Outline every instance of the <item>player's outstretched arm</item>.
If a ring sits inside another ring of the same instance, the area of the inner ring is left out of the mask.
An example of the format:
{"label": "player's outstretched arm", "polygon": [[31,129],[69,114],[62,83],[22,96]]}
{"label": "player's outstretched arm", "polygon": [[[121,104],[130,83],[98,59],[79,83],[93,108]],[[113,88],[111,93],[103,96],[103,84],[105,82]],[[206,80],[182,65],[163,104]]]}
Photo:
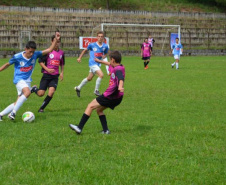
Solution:
{"label": "player's outstretched arm", "polygon": [[124,82],[125,81],[121,80],[120,79],[118,89],[120,92],[124,92],[124,86],[123,88]]}
{"label": "player's outstretched arm", "polygon": [[99,63],[101,63],[109,66],[110,64],[110,62],[105,61],[97,59],[96,57],[94,60]]}
{"label": "player's outstretched arm", "polygon": [[8,63],[6,63],[0,67],[0,72],[4,70],[10,66],[10,65],[9,61]]}
{"label": "player's outstretched arm", "polygon": [[52,52],[55,47],[57,43],[60,39],[60,34],[61,33],[57,32],[56,31],[55,38],[52,43],[50,47],[47,49],[42,51],[42,55],[45,55],[51,52]]}
{"label": "player's outstretched arm", "polygon": [[82,58],[85,53],[86,53],[87,49],[84,49],[77,60],[78,63],[80,63]]}

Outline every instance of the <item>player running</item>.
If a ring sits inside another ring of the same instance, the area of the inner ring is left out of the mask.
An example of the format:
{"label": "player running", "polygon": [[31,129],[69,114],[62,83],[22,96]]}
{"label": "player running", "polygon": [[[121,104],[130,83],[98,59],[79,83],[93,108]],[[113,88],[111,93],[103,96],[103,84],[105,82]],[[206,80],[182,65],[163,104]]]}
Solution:
{"label": "player running", "polygon": [[151,53],[152,55],[151,46],[148,42],[148,38],[147,37],[144,41],[144,42],[141,46],[141,53],[142,59],[144,62],[144,69],[148,69],[148,65],[150,61]]}
{"label": "player running", "polygon": [[102,61],[98,59],[95,59],[95,61],[108,65],[109,65],[109,71],[111,74],[109,84],[109,86],[103,94],[103,95],[99,96],[91,102],[88,105],[82,117],[78,126],[76,125],[71,124],[69,125],[72,130],[74,130],[79,135],[82,131],[84,126],[90,117],[92,112],[92,111],[96,109],[98,115],[103,129],[102,133],[105,134],[110,134],[110,132],[108,128],[107,123],[106,117],[103,111],[107,108],[111,108],[112,110],[121,103],[122,99],[123,99],[124,89],[123,84],[124,86],[125,73],[125,69],[123,65],[121,63],[121,54],[117,51],[112,51],[109,55],[110,59],[110,63],[108,62]]}
{"label": "player running", "polygon": [[179,44],[179,38],[176,38],[176,43],[172,45],[171,53],[174,55],[174,58],[176,61],[170,65],[172,66],[170,67],[174,68],[175,63],[176,65],[176,69],[179,69],[179,64],[180,56],[183,51],[183,46],[182,46],[180,42]]}
{"label": "player running", "polygon": [[151,45],[151,49],[153,52],[153,47],[155,42],[154,38],[151,37],[151,35],[149,35],[148,39],[148,43]]}
{"label": "player running", "polygon": [[[47,95],[38,111],[38,112],[42,113],[53,97],[54,94],[57,88],[58,82],[58,78],[59,76],[61,81],[63,80],[63,76],[65,61],[64,52],[61,50],[59,48],[61,40],[58,40],[53,51],[39,58],[39,63],[42,68],[42,72],[43,74],[42,78],[40,82],[39,89],[35,86],[32,87],[32,91],[34,92],[40,97],[44,96],[47,89],[48,87],[48,95]],[[54,41],[55,36],[53,34],[52,39],[52,44]],[[61,67],[61,73],[59,73],[59,67]]]}
{"label": "player running", "polygon": [[94,60],[95,58],[102,59],[106,58],[109,48],[107,44],[104,43],[104,32],[100,31],[97,34],[97,42],[93,43],[90,43],[86,49],[84,49],[77,60],[80,63],[83,56],[86,52],[88,49],[90,52],[89,64],[89,68],[90,68],[88,77],[84,78],[80,84],[74,88],[76,90],[78,98],[79,96],[80,98],[80,92],[83,86],[87,84],[86,83],[92,80],[95,74],[97,74],[98,77],[96,81],[96,84],[94,92],[95,95],[98,96],[100,95],[99,90],[100,85],[103,77],[103,73],[100,67],[102,65]]}
{"label": "player running", "polygon": [[10,65],[14,64],[14,77],[13,82],[16,86],[18,94],[18,96],[16,102],[12,103],[1,112],[0,113],[0,121],[2,121],[2,117],[5,115],[9,114],[8,116],[11,120],[15,120],[16,113],[23,104],[31,94],[31,87],[30,85],[32,80],[31,77],[36,63],[36,59],[51,52],[54,48],[57,42],[60,38],[60,33],[56,32],[54,40],[49,48],[43,51],[35,51],[36,49],[36,43],[33,41],[29,41],[26,45],[25,51],[15,54],[9,61],[9,62],[0,67],[0,71],[2,71],[9,67]]}

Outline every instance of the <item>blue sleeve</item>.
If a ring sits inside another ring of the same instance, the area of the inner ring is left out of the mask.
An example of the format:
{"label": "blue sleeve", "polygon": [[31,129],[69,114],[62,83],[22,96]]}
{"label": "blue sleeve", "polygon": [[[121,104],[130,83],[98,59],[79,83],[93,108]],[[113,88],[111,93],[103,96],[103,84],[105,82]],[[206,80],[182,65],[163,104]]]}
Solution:
{"label": "blue sleeve", "polygon": [[37,58],[43,57],[42,56],[42,51],[35,51],[36,57]]}
{"label": "blue sleeve", "polygon": [[183,49],[182,43],[181,45],[180,43],[180,48]]}
{"label": "blue sleeve", "polygon": [[10,65],[14,64],[14,62],[15,64],[17,60],[16,59],[15,54],[9,61]]}
{"label": "blue sleeve", "polygon": [[87,48],[87,50],[90,50],[91,52],[92,48],[92,43],[90,43]]}
{"label": "blue sleeve", "polygon": [[175,45],[173,45],[172,48],[173,50],[175,47]]}
{"label": "blue sleeve", "polygon": [[107,45],[106,48],[104,52],[104,54],[107,54],[109,49],[109,47]]}

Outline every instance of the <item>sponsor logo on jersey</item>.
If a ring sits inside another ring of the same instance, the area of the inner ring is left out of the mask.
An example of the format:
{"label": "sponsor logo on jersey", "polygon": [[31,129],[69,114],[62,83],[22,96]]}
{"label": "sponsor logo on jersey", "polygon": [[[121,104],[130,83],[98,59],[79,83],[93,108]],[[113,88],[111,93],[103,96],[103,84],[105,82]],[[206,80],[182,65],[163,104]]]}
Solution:
{"label": "sponsor logo on jersey", "polygon": [[51,60],[50,63],[50,65],[57,66],[61,65],[60,64],[60,61],[56,60]]}
{"label": "sponsor logo on jersey", "polygon": [[114,83],[114,81],[112,80],[109,81],[109,86],[112,86]]}
{"label": "sponsor logo on jersey", "polygon": [[33,68],[33,66],[28,66],[30,67],[21,67],[20,70],[22,72],[27,72],[32,70]]}
{"label": "sponsor logo on jersey", "polygon": [[103,55],[103,53],[94,53],[94,56],[97,57],[102,57]]}
{"label": "sponsor logo on jersey", "polygon": [[114,80],[115,78],[115,74],[113,73],[112,72],[111,76]]}
{"label": "sponsor logo on jersey", "polygon": [[93,52],[94,50],[96,53],[97,49],[98,48],[93,48]]}
{"label": "sponsor logo on jersey", "polygon": [[54,54],[51,53],[49,56],[51,59],[54,58]]}
{"label": "sponsor logo on jersey", "polygon": [[26,64],[23,62],[24,61],[20,62],[20,66],[24,66]]}

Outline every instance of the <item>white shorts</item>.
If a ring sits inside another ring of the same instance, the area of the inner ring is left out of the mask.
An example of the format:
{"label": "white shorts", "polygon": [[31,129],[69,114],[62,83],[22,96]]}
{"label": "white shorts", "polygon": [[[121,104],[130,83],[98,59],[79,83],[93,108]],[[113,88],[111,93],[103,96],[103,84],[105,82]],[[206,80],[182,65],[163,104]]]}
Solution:
{"label": "white shorts", "polygon": [[101,70],[99,66],[98,65],[94,65],[92,66],[88,66],[90,67],[90,71],[88,72],[92,72],[94,74],[97,72],[95,71]]}
{"label": "white shorts", "polygon": [[174,59],[180,59],[180,55],[174,55]]}
{"label": "white shorts", "polygon": [[16,85],[17,90],[18,94],[18,96],[22,95],[23,91],[22,93],[23,88],[28,87],[30,90],[31,88],[31,83],[29,82],[23,81],[25,80],[20,80]]}

